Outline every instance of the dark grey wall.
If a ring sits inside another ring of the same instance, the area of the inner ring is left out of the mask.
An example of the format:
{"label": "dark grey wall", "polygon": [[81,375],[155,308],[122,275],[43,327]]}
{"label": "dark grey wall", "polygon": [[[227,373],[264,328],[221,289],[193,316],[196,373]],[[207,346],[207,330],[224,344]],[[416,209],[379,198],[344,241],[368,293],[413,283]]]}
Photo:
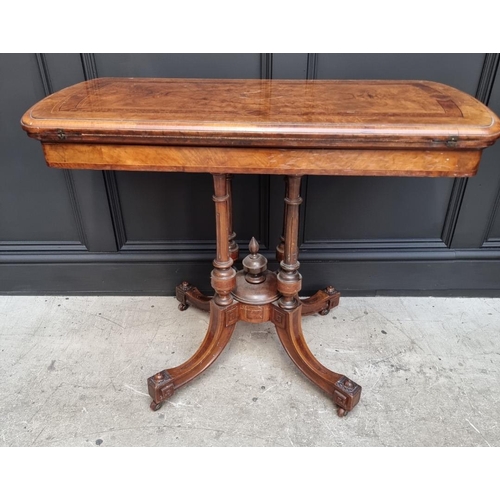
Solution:
{"label": "dark grey wall", "polygon": [[[45,95],[82,80],[102,76],[185,77],[227,78],[424,79],[444,82],[478,97],[500,115],[500,78],[496,78],[499,54],[56,54],[0,54],[0,293],[100,293],[173,294],[176,283],[186,279],[208,291],[215,236],[211,177],[207,175],[118,172],[60,171],[46,168],[39,142],[29,139],[18,124],[21,116],[29,107]],[[346,294],[391,294],[500,295],[500,144],[486,151],[477,176],[471,179],[312,177],[304,179],[301,236],[301,267],[306,293],[331,283]],[[234,223],[241,248],[255,234],[273,266],[273,250],[281,233],[283,181],[280,177],[239,175],[234,178]]]}

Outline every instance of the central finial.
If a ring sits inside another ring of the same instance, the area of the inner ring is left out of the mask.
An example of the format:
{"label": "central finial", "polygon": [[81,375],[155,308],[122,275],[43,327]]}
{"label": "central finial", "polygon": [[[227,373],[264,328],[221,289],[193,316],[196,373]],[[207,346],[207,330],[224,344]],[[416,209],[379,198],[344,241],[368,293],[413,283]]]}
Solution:
{"label": "central finial", "polygon": [[256,258],[260,247],[255,237],[252,237],[252,238],[249,244],[249,250],[251,254],[251,256],[250,257],[255,259]]}
{"label": "central finial", "polygon": [[261,283],[266,280],[264,273],[267,269],[267,259],[259,253],[259,245],[256,239],[252,236],[249,246],[250,255],[247,255],[242,262],[246,281],[250,283]]}

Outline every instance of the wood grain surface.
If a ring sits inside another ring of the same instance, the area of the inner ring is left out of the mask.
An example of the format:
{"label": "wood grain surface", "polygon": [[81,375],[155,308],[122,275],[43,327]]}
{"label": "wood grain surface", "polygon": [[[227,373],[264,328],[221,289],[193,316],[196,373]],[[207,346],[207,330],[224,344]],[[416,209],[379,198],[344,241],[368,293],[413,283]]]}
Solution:
{"label": "wood grain surface", "polygon": [[165,146],[151,145],[83,144],[79,143],[45,143],[43,147],[48,166],[66,169],[121,170],[136,171],[163,171],[205,173],[309,175],[420,176],[436,177],[443,176],[462,177],[475,175],[481,156],[481,150],[410,150],[300,149],[243,148]]}
{"label": "wood grain surface", "polygon": [[43,141],[88,142],[139,144],[279,147],[296,148],[448,148],[483,148],[493,143],[500,135],[500,124],[497,117],[485,106],[469,95],[443,84],[424,81],[374,80],[249,80],[102,78],[80,83],[53,94],[33,106],[22,118],[22,127],[33,137]]}

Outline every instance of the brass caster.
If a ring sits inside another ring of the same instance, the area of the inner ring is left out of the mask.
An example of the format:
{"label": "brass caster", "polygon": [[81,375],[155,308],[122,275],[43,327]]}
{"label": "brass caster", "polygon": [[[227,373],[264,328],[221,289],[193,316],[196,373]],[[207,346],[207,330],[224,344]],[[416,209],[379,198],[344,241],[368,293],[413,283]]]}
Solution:
{"label": "brass caster", "polygon": [[178,309],[181,311],[185,311],[189,306],[188,304],[179,303],[178,305]]}
{"label": "brass caster", "polygon": [[343,408],[339,407],[337,410],[337,413],[339,417],[343,417],[347,415],[349,413]]}
{"label": "brass caster", "polygon": [[329,313],[329,309],[324,309],[320,311],[319,310],[319,314],[323,316],[327,315]]}
{"label": "brass caster", "polygon": [[160,409],[162,405],[162,403],[157,403],[153,400],[150,405],[150,409],[153,411],[156,411]]}

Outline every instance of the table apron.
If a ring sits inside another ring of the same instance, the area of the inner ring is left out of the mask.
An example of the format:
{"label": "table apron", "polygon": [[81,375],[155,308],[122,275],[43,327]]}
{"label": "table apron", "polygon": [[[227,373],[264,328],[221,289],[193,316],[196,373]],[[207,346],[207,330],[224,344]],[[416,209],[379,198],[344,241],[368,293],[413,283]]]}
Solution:
{"label": "table apron", "polygon": [[204,173],[213,173],[299,175],[387,176],[466,177],[475,175],[480,161],[482,150],[471,150],[373,149],[291,149],[172,146],[63,143],[42,143],[48,165],[55,168],[74,169],[149,171]]}

